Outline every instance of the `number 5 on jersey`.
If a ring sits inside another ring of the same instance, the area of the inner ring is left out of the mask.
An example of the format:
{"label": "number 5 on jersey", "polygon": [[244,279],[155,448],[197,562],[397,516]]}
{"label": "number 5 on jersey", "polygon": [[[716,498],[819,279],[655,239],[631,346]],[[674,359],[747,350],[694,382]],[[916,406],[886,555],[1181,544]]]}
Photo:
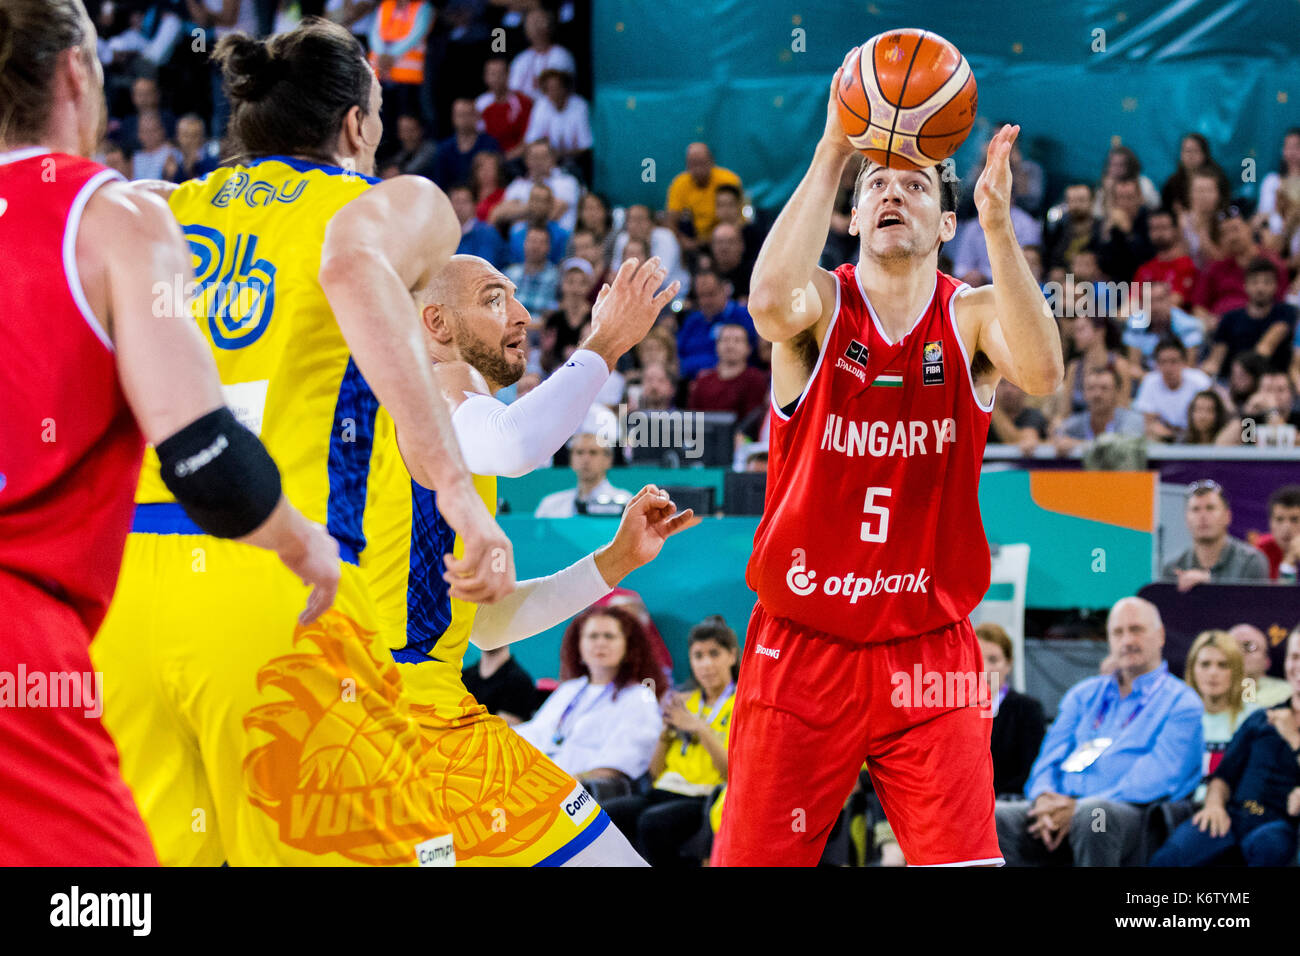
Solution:
{"label": "number 5 on jersey", "polygon": [[862,541],[878,543],[886,541],[889,519],[889,512],[887,508],[873,503],[876,497],[889,497],[892,493],[892,488],[885,486],[874,486],[867,489],[864,507],[864,514],[878,517],[879,525],[877,531],[871,531],[871,521],[862,521],[860,535]]}

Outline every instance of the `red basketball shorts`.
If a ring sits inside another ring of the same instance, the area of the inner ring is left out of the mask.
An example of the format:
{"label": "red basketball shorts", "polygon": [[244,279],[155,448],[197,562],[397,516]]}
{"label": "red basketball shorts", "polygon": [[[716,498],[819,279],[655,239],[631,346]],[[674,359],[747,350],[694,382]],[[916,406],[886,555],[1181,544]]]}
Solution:
{"label": "red basketball shorts", "polygon": [[714,846],[713,865],[732,866],[816,865],[864,763],[905,858],[910,865],[970,865],[1002,863],[995,827],[990,711],[980,685],[984,661],[968,619],[916,637],[871,644],[853,643],[770,615],[756,603],[747,632],[730,733],[728,783],[722,823]]}
{"label": "red basketball shorts", "polygon": [[119,769],[117,752],[99,717],[103,681],[96,681],[88,653],[90,637],[74,610],[28,582],[0,570],[0,754],[0,865],[57,865],[102,866],[157,865],[152,843]]}

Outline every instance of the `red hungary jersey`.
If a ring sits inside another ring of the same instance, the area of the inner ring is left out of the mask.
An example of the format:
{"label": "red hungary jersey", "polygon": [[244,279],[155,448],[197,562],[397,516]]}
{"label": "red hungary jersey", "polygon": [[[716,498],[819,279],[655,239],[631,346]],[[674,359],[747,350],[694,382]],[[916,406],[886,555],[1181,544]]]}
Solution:
{"label": "red hungary jersey", "polygon": [[46,590],[51,600],[71,605],[92,635],[106,612],[115,587],[133,511],[133,496],[145,444],[120,386],[113,344],[88,304],[77,269],[77,233],[85,205],[98,188],[121,175],[85,159],[35,148],[0,154],[0,248],[6,264],[0,270],[0,331],[4,336],[4,355],[0,364],[0,573],[20,576]]}
{"label": "red hungary jersey", "polygon": [[803,395],[788,415],[773,407],[765,510],[747,570],[747,581],[768,613],[858,642],[884,641],[924,633],[965,618],[987,592],[990,576],[990,555],[976,495],[992,405],[983,406],[976,397],[969,362],[952,314],[953,300],[965,286],[938,270],[932,299],[900,343],[890,343],[867,300],[852,264],[837,268],[837,301],[821,352]]}

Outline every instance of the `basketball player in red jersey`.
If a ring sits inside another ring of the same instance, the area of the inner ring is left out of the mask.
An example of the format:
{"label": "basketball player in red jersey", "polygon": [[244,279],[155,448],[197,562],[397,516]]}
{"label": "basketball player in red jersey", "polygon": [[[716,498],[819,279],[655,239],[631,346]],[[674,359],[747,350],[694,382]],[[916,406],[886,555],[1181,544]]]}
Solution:
{"label": "basketball player in red jersey", "polygon": [[172,465],[174,491],[193,519],[214,533],[271,549],[313,589],[301,620],[308,622],[330,607],[340,580],[338,546],[323,527],[306,520],[281,494],[278,470],[259,442],[226,409],[210,352],[188,314],[156,313],[156,281],[190,277],[190,252],[165,202],[132,188],[116,173],[89,160],[103,125],[102,73],[95,52],[95,31],[78,0],[0,0],[0,256],[0,325],[7,355],[0,365],[0,665],[0,865],[131,865],[156,863],[151,842],[118,768],[118,755],[100,720],[102,684],[95,679],[87,650],[112,597],[133,512],[133,498],[146,437]]}
{"label": "basketball player in red jersey", "polygon": [[977,698],[983,659],[967,616],[988,589],[991,560],[980,517],[977,486],[995,387],[1003,375],[1031,394],[1050,394],[1062,379],[1062,352],[1055,322],[1011,232],[1009,153],[1019,127],[1003,127],[993,139],[974,194],[992,265],[993,284],[973,290],[937,269],[939,247],[955,233],[956,183],[945,182],[939,168],[906,171],[865,164],[857,180],[850,232],[860,236],[860,263],[828,272],[817,267],[844,165],[856,155],[837,118],[835,72],[825,128],[808,171],[767,237],[754,268],[749,306],[759,333],[772,342],[773,398],[767,501],[746,576],[758,596],[746,639],[731,733],[728,794],[714,858],[717,865],[814,865],[865,760],[907,862],[916,865],[992,865],[1002,863],[996,836],[988,711]]}

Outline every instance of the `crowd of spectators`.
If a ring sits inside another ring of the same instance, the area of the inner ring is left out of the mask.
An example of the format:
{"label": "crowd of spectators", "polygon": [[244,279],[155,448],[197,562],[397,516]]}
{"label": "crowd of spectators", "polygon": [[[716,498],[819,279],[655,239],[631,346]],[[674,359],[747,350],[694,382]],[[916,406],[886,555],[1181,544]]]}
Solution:
{"label": "crowd of spectators", "polygon": [[[617,467],[635,456],[604,441],[592,424],[624,405],[633,412],[708,412],[734,415],[737,469],[761,472],[766,464],[770,345],[758,337],[746,306],[752,272],[771,213],[753,209],[742,174],[719,163],[710,143],[691,142],[658,207],[618,204],[593,189],[589,10],[585,4],[552,0],[108,0],[92,8],[99,31],[109,120],[100,158],[130,178],[184,181],[217,168],[229,108],[206,53],[229,30],[265,35],[291,28],[299,16],[323,13],[356,34],[384,87],[383,135],[376,175],[424,175],[445,189],[462,227],[461,250],[501,267],[530,314],[528,372],[503,398],[523,395],[561,365],[586,335],[596,297],[626,259],[656,256],[682,291],[639,346],[623,358],[585,425],[556,460],[572,468],[577,485],[546,497],[536,515],[618,514],[631,493],[619,486]],[[1067,372],[1056,394],[1031,398],[1007,380],[999,383],[988,440],[1029,454],[1079,454],[1102,436],[1204,447],[1295,446],[1300,417],[1300,127],[1288,131],[1253,204],[1240,197],[1201,134],[1183,136],[1173,174],[1158,187],[1130,147],[1110,147],[1096,182],[1072,181],[1051,196],[1045,169],[1014,147],[1012,226],[1060,326]],[[1050,727],[1039,702],[1009,689],[1013,645],[996,626],[979,630],[993,697],[993,755],[999,836],[1007,862],[1196,865],[1233,856],[1250,863],[1294,860],[1300,791],[1295,752],[1300,746],[1300,630],[1288,643],[1285,681],[1268,675],[1268,640],[1250,624],[1200,635],[1188,655],[1184,682],[1172,676],[1162,657],[1163,627],[1155,607],[1132,597],[1110,610],[1108,671],[1071,689]],[[726,779],[726,742],[739,643],[721,618],[705,619],[689,638],[691,687],[666,693],[666,652],[644,604],[613,600],[572,621],[562,644],[559,685],[548,696],[504,649],[486,653],[465,671],[466,687],[601,798],[615,823],[655,865],[690,865],[707,856],[709,820],[716,826]],[[1246,543],[1227,534],[1232,514],[1223,488],[1207,480],[1188,489],[1185,516],[1193,544],[1162,570],[1183,591],[1201,584],[1272,579],[1295,584],[1300,563],[1300,485],[1281,487],[1268,502],[1269,533]],[[940,268],[975,286],[992,280],[987,248],[970,196],[980,164],[965,173],[957,234],[941,251]],[[847,166],[820,263],[831,269],[859,254],[849,226],[856,166]],[[1149,807],[1180,807],[1163,848],[1148,845]],[[876,834],[882,862],[903,862],[883,820]]]}

